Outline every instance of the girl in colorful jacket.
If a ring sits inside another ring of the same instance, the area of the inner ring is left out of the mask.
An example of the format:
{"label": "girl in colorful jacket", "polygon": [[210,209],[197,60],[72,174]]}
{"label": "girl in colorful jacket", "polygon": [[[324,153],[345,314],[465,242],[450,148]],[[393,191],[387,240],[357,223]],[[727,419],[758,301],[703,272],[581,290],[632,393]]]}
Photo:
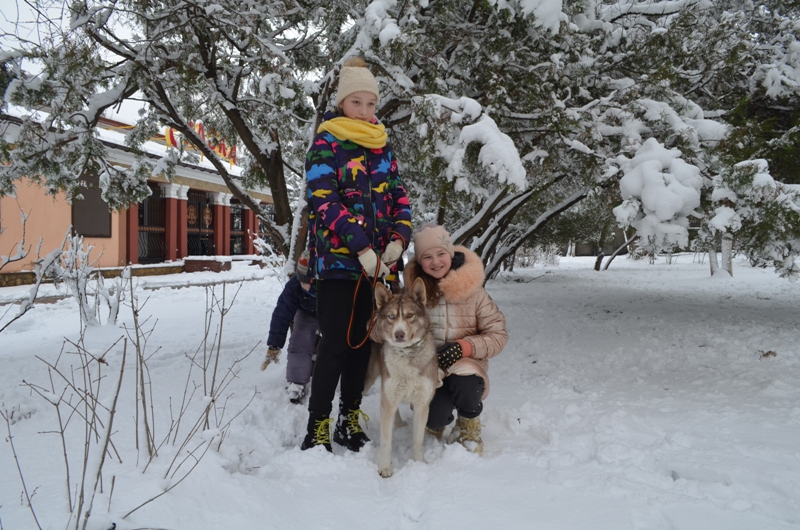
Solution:
{"label": "girl in colorful jacket", "polygon": [[414,255],[404,272],[405,285],[411,285],[418,276],[425,282],[429,310],[440,366],[445,373],[442,386],[438,388],[431,403],[427,427],[436,436],[441,438],[445,427],[452,422],[454,408],[458,415],[453,434],[457,441],[473,452],[482,454],[481,423],[479,417],[489,391],[488,360],[501,352],[508,340],[504,316],[484,288],[484,268],[480,258],[466,247],[453,245],[448,232],[441,226],[425,223],[414,236]]}
{"label": "girl in colorful jacket", "polygon": [[406,192],[398,175],[397,164],[383,125],[374,118],[379,96],[377,82],[361,58],[350,58],[341,69],[336,100],[337,111],[326,115],[307,154],[306,165],[310,260],[317,297],[317,318],[321,335],[314,369],[307,432],[300,449],[321,445],[330,451],[330,415],[336,387],[340,384],[339,416],[334,431],[333,440],[356,452],[369,440],[358,422],[364,416],[360,406],[371,345],[366,336],[372,316],[373,301],[372,286],[376,278],[390,276],[390,267],[395,270],[411,236],[411,213]]}

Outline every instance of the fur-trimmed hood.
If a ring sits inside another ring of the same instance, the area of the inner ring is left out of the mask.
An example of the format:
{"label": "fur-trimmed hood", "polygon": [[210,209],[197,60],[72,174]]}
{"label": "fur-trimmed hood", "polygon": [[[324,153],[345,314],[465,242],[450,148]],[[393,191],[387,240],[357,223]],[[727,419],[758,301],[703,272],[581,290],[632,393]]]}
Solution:
{"label": "fur-trimmed hood", "polygon": [[[461,267],[449,271],[447,275],[439,281],[439,287],[446,301],[451,302],[460,302],[465,300],[484,284],[484,265],[476,253],[463,246],[455,246],[453,251],[463,253],[465,257],[465,262]],[[421,267],[412,254],[404,271],[404,279],[405,285],[412,285],[415,279],[420,275]]]}

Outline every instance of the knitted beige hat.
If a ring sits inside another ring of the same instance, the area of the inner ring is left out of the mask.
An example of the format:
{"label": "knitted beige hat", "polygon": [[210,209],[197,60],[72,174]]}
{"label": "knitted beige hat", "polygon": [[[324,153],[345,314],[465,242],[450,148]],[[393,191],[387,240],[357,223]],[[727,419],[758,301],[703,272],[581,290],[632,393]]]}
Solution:
{"label": "knitted beige hat", "polygon": [[414,237],[414,254],[417,259],[423,255],[427,251],[436,247],[440,247],[446,250],[452,258],[454,255],[454,250],[453,245],[450,239],[450,235],[442,226],[431,223],[428,223],[421,226]]}
{"label": "knitted beige hat", "polygon": [[371,93],[380,99],[380,95],[377,83],[373,75],[367,67],[365,61],[359,57],[351,57],[346,61],[341,69],[339,76],[339,83],[335,101],[336,107],[339,107],[342,101],[348,96],[356,92],[362,91]]}

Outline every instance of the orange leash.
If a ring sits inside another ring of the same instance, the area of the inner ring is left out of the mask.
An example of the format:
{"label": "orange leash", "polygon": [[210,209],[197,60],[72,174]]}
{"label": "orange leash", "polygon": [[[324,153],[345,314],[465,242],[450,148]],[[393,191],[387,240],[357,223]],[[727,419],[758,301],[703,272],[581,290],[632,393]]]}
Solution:
{"label": "orange leash", "polygon": [[[353,346],[350,339],[352,328],[358,290],[361,284],[360,277],[354,292],[354,294],[347,334],[347,344],[352,349],[357,349],[364,345],[370,337],[374,324],[374,302],[371,309],[370,322],[366,336],[358,345]],[[378,274],[380,270],[381,262],[379,258],[376,268],[374,279],[371,284],[372,291],[374,296],[374,290],[379,279]],[[362,268],[362,274],[367,277],[369,283],[369,277]]]}

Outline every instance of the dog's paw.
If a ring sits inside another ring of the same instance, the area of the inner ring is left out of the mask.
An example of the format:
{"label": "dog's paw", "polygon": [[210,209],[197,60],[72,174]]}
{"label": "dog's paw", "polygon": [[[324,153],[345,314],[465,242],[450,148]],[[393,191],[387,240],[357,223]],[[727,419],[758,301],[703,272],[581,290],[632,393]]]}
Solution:
{"label": "dog's paw", "polygon": [[388,478],[392,476],[393,472],[392,468],[393,467],[390,466],[386,467],[379,468],[378,472],[379,472],[380,476],[384,478]]}

